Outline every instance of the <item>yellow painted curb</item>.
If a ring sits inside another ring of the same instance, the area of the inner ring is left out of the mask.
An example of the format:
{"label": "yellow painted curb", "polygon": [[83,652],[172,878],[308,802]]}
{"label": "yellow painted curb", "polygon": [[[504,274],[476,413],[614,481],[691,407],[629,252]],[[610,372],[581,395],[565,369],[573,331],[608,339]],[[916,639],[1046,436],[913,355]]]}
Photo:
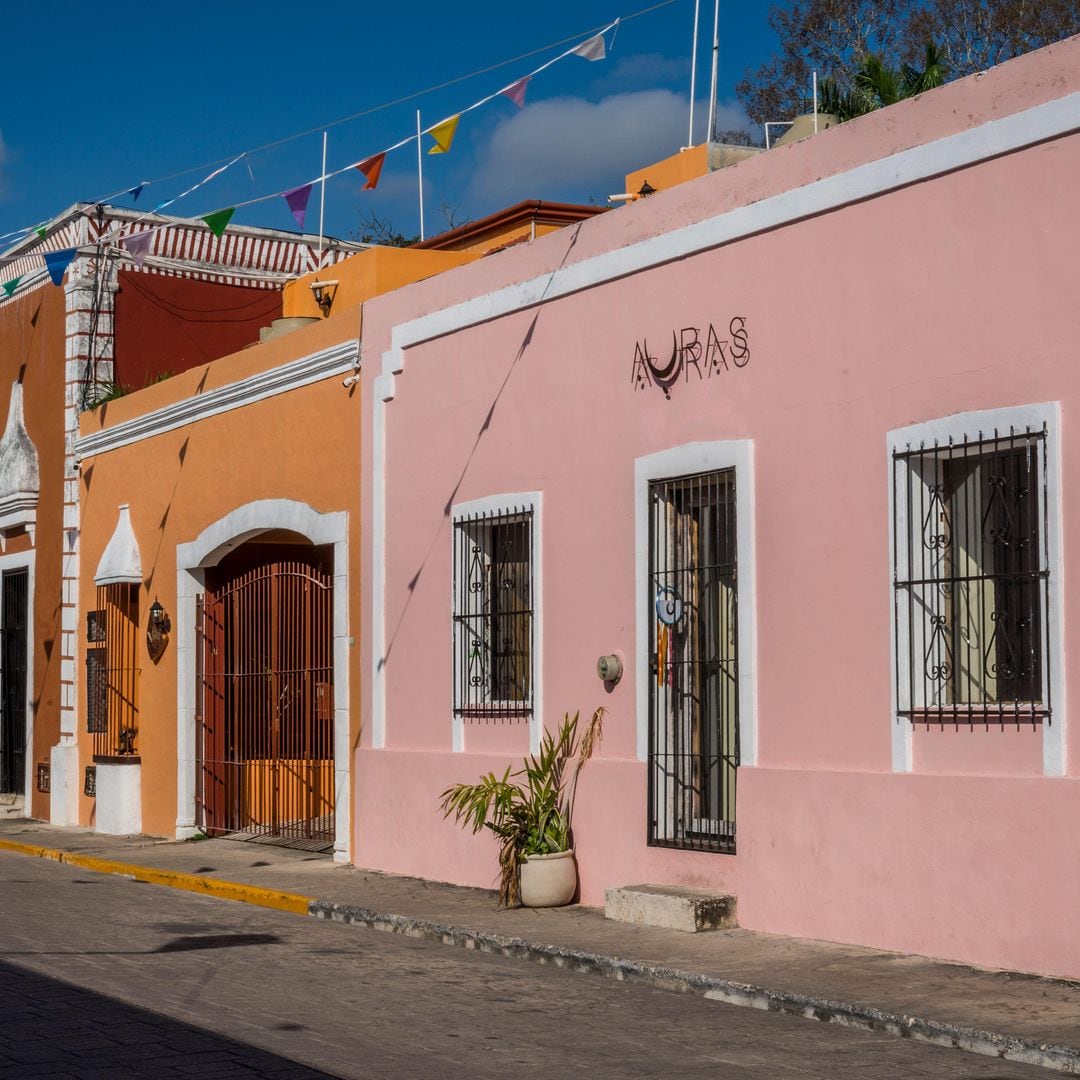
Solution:
{"label": "yellow painted curb", "polygon": [[124,877],[129,879],[297,914],[307,914],[313,898],[297,894],[246,884],[210,878],[190,873],[146,867],[0,838],[0,850],[51,860],[104,874]]}

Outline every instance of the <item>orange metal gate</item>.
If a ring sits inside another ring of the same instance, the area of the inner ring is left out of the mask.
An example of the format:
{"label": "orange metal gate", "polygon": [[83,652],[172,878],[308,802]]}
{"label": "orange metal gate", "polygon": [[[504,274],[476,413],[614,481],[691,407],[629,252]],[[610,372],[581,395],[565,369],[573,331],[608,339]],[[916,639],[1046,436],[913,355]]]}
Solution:
{"label": "orange metal gate", "polygon": [[268,562],[240,573],[206,592],[199,608],[201,702],[198,743],[198,797],[201,827],[208,835],[238,834],[252,838],[264,837],[320,849],[332,846],[334,838],[334,789],[332,651],[332,576],[316,565],[296,560]]}

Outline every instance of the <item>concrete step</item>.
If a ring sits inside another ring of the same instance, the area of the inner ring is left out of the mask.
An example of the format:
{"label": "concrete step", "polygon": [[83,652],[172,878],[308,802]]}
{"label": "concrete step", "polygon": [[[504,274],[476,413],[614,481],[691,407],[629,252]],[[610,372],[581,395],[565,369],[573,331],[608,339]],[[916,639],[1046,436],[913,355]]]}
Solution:
{"label": "concrete step", "polygon": [[7,794],[0,794],[0,818],[20,818],[24,816],[25,804],[25,798],[23,795]]}
{"label": "concrete step", "polygon": [[643,884],[606,890],[605,896],[605,916],[609,919],[624,922],[689,932],[732,928],[736,926],[736,897],[678,886],[663,886]]}

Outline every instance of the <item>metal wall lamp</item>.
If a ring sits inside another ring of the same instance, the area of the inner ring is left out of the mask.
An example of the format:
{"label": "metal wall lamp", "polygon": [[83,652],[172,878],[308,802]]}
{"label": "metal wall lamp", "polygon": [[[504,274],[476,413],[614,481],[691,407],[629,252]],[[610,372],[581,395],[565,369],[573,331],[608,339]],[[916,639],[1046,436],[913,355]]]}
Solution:
{"label": "metal wall lamp", "polygon": [[171,629],[171,620],[156,597],[149,610],[149,617],[146,637],[148,654],[156,664],[163,654],[167,646]]}

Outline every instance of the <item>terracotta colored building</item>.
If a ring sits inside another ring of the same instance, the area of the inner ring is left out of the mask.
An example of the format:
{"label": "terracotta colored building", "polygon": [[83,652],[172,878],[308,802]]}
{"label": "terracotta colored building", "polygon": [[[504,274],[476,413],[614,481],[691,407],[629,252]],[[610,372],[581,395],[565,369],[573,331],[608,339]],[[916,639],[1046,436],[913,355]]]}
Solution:
{"label": "terracotta colored building", "polygon": [[[89,779],[80,768],[77,745],[83,683],[78,641],[85,629],[78,597],[80,566],[80,477],[73,447],[80,417],[104,391],[145,386],[252,343],[281,313],[281,290],[286,281],[317,266],[317,237],[238,227],[218,242],[202,224],[156,217],[159,229],[140,267],[114,239],[133,230],[141,215],[121,208],[79,204],[59,215],[40,238],[36,233],[0,255],[4,281],[18,280],[11,296],[0,299],[0,408],[7,421],[0,443],[0,804],[63,824],[79,821],[78,800]],[[76,249],[62,286],[53,285],[42,261],[44,252]],[[324,264],[331,265],[348,247],[332,240],[323,251]]]}

